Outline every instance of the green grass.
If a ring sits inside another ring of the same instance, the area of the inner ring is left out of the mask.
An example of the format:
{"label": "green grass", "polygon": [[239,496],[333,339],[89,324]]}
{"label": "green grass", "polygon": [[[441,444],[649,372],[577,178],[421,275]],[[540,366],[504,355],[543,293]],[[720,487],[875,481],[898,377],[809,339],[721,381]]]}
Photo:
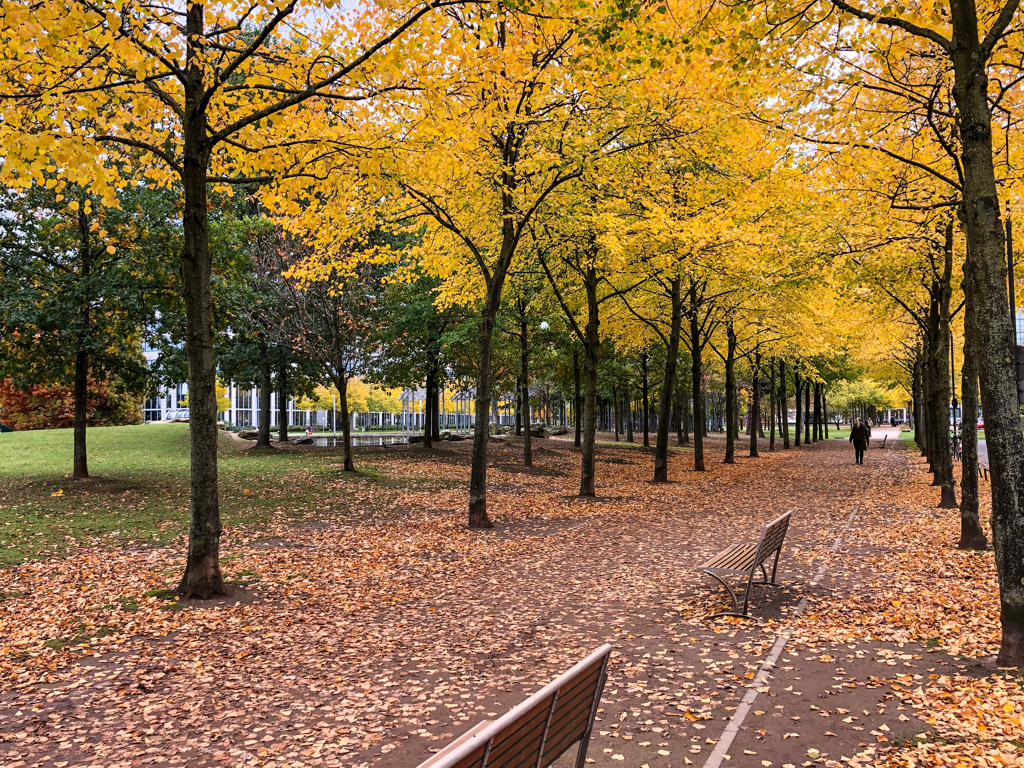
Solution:
{"label": "green grass", "polygon": [[[116,544],[161,544],[187,532],[189,515],[189,467],[188,426],[184,424],[157,424],[136,426],[92,428],[88,431],[89,470],[95,478],[87,481],[71,481],[72,430],[43,430],[0,434],[0,565],[26,559],[59,555],[83,541],[105,541]],[[220,446],[220,494],[222,521],[226,526],[253,525],[280,515],[299,520],[317,518],[328,505],[334,515],[366,516],[368,509],[350,510],[343,494],[324,495],[324,482],[377,483],[366,471],[349,477],[340,471],[341,458],[337,452],[314,453],[271,450],[243,450],[247,445],[222,434]]]}

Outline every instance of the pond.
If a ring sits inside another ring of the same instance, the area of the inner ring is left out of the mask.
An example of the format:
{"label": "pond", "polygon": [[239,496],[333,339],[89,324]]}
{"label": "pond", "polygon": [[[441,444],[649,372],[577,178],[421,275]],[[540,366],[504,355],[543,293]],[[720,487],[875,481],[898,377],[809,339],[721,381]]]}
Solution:
{"label": "pond", "polygon": [[[370,447],[408,444],[408,439],[400,435],[352,435],[351,439],[353,447]],[[342,435],[332,436],[314,436],[314,445],[320,447],[343,448],[343,438]]]}

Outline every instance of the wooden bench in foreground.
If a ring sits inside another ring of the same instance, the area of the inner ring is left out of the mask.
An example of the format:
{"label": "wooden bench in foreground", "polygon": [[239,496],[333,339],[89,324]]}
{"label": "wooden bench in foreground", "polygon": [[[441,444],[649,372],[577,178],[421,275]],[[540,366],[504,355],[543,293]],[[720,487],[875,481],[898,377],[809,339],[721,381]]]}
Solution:
{"label": "wooden bench in foreground", "polygon": [[[766,525],[756,543],[738,543],[734,544],[700,566],[699,570],[713,577],[725,586],[732,600],[733,610],[714,614],[708,617],[731,616],[754,619],[748,612],[750,590],[755,583],[770,586],[778,586],[775,580],[778,562],[784,540],[788,530],[791,513],[788,512]],[[739,610],[738,596],[723,576],[742,575],[747,578],[742,610]],[[764,564],[774,554],[773,572],[769,581]],[[755,570],[761,569],[762,581],[754,581]]]}
{"label": "wooden bench in foreground", "polygon": [[526,700],[495,721],[482,721],[422,763],[419,768],[547,768],[573,745],[579,743],[575,766],[584,768],[588,744],[605,682],[611,645],[605,644]]}

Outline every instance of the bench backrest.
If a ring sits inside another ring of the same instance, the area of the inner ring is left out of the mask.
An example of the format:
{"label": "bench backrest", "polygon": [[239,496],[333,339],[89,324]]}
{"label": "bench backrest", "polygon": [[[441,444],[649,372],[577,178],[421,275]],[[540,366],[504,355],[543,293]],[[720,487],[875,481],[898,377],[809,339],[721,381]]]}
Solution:
{"label": "bench backrest", "polygon": [[547,768],[571,746],[589,737],[605,681],[607,662],[612,648],[606,644],[494,722],[487,725],[450,752],[436,755],[428,760],[431,768]]}
{"label": "bench backrest", "polygon": [[762,563],[775,552],[781,549],[788,530],[791,512],[787,512],[769,523],[762,532],[758,545],[757,553],[751,571]]}

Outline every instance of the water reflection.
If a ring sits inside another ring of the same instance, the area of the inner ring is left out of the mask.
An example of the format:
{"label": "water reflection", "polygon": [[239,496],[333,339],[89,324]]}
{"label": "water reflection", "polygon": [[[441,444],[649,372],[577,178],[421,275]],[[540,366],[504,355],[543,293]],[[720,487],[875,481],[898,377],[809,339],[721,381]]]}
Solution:
{"label": "water reflection", "polygon": [[[398,435],[352,435],[351,440],[353,447],[368,447],[404,444],[408,442],[405,437]],[[314,445],[320,447],[343,448],[344,440],[342,435],[336,436],[314,436]]]}

